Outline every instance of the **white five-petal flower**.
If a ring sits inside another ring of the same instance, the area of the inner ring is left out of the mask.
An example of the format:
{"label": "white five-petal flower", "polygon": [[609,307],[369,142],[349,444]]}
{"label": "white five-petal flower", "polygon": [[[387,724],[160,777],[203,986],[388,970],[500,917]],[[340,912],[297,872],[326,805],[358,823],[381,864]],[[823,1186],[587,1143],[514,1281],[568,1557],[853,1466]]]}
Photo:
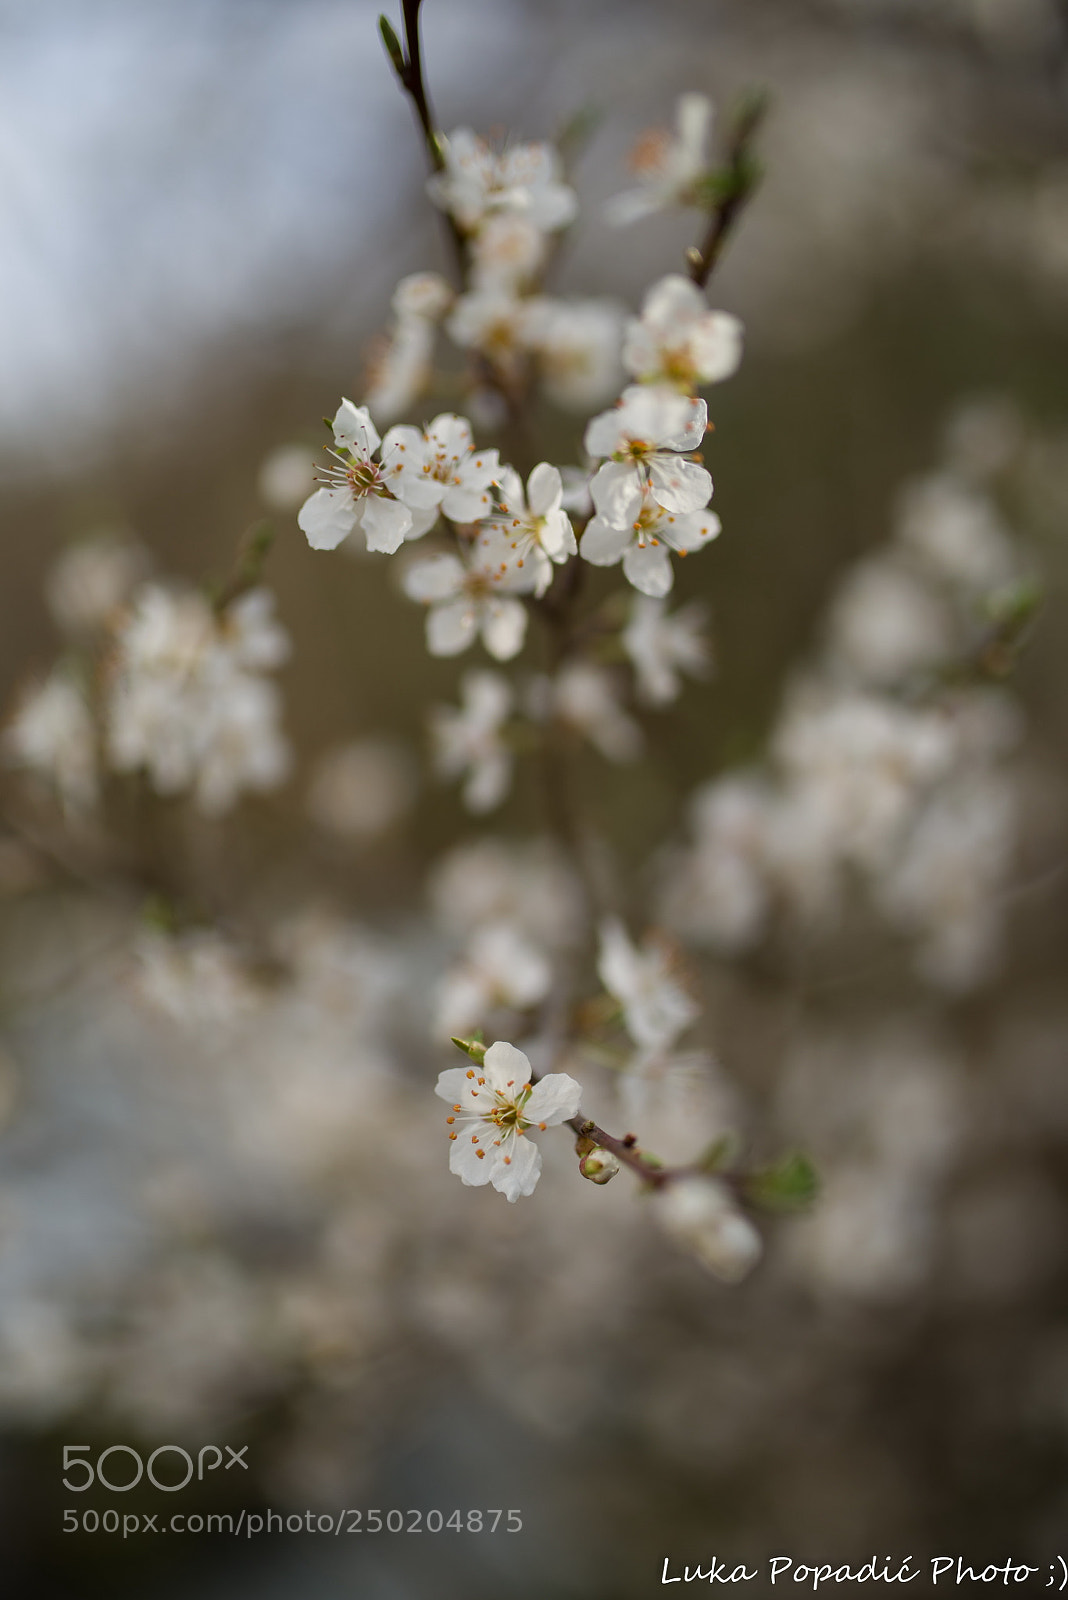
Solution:
{"label": "white five-petal flower", "polygon": [[529,1132],[563,1123],[578,1113],[581,1097],[581,1086],[567,1074],[550,1074],[532,1085],[530,1064],[526,1055],[508,1042],[498,1041],[487,1049],[481,1067],[454,1068],[440,1073],[435,1093],[450,1104],[450,1169],[468,1187],[490,1183],[511,1202],[532,1193],[540,1176],[542,1157]]}
{"label": "white five-petal flower", "polygon": [[465,418],[446,413],[435,418],[425,431],[406,425],[394,426],[386,435],[383,446],[383,460],[388,462],[391,489],[415,515],[440,512],[456,523],[476,522],[493,510],[493,500],[488,490],[499,474],[498,452],[494,449],[474,453],[471,426]]}
{"label": "white five-petal flower", "polygon": [[584,559],[597,566],[611,566],[622,560],[624,575],[633,586],[648,596],[661,599],[671,591],[674,575],[668,551],[673,550],[681,556],[701,549],[719,534],[722,525],[714,512],[702,510],[680,515],[664,510],[647,490],[638,514],[631,525],[620,526],[598,513],[588,524],[581,542],[580,553]]}
{"label": "white five-petal flower", "polygon": [[680,452],[694,452],[703,440],[707,423],[706,403],[662,385],[634,386],[627,387],[616,406],[590,420],[583,444],[592,458],[607,458],[592,480],[591,493],[598,514],[614,526],[627,527],[636,521],[647,493],[664,510],[683,515],[706,507],[712,492],[712,479],[704,467]]}
{"label": "white five-petal flower", "polygon": [[739,320],[728,313],[709,309],[703,292],[692,280],[680,274],[668,274],[651,287],[645,297],[640,318],[628,321],[623,349],[623,363],[628,373],[644,382],[668,384],[685,392],[731,377],[741,362],[743,328]]}
{"label": "white five-petal flower", "polygon": [[426,638],[428,651],[435,656],[459,655],[480,635],[487,651],[498,660],[509,660],[520,652],[527,629],[527,610],[514,594],[532,591],[538,578],[536,568],[517,563],[515,547],[498,527],[490,526],[462,554],[440,553],[412,565],[404,576],[404,591],[411,599],[427,604]]}
{"label": "white five-petal flower", "polygon": [[[356,527],[365,533],[368,550],[393,554],[405,540],[426,532],[436,519],[436,503],[423,497],[416,512],[395,493],[401,458],[386,448],[377,463],[373,458],[382,442],[366,407],[357,407],[344,398],[332,424],[336,448],[330,452],[336,464],[323,470],[324,484],[306,500],[298,515],[298,523],[313,549],[335,549]],[[427,509],[433,509],[434,515],[427,517]]]}
{"label": "white five-petal flower", "polygon": [[569,516],[562,508],[563,486],[559,469],[542,461],[529,475],[525,497],[520,475],[511,467],[504,468],[499,477],[500,513],[497,522],[513,554],[517,569],[530,569],[530,587],[537,596],[543,594],[551,582],[553,564],[562,564],[578,550]]}

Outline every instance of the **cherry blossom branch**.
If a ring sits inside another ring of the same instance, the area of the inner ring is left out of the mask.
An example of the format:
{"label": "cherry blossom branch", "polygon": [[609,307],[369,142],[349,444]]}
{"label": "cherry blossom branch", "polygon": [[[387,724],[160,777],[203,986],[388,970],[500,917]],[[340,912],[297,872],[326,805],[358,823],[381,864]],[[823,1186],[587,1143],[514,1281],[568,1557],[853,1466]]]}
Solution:
{"label": "cherry blossom branch", "polygon": [[729,235],[759,184],[762,174],[761,169],[752,152],[753,143],[767,113],[768,99],[762,91],[754,91],[745,101],[736,116],[724,167],[709,177],[710,196],[714,201],[705,235],[700,245],[691,247],[685,255],[690,278],[701,288],[705,287],[722,253]]}
{"label": "cherry blossom branch", "polygon": [[[401,0],[405,38],[403,48],[392,26],[384,15],[379,17],[379,31],[399,83],[410,99],[422,132],[428,159],[432,172],[441,172],[445,166],[442,143],[431,108],[423,71],[419,25],[419,14],[422,0]],[[454,218],[447,212],[441,212],[460,282],[465,282],[467,268],[467,247],[465,239]]]}

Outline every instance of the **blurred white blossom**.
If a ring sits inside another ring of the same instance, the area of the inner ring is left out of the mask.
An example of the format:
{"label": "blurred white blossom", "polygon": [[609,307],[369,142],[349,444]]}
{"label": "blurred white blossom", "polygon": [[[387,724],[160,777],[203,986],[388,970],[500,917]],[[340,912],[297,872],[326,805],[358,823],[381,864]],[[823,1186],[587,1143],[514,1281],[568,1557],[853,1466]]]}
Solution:
{"label": "blurred white blossom", "polygon": [[613,197],[606,208],[608,219],[616,225],[626,225],[666,208],[678,205],[687,206],[697,203],[696,185],[710,167],[707,145],[713,118],[713,103],[703,94],[690,92],[680,96],[677,104],[675,132],[652,128],[644,134],[631,153],[630,164],[639,186]]}
{"label": "blurred white blossom", "polygon": [[51,786],[64,810],[74,813],[92,808],[97,802],[99,787],[96,729],[83,693],[67,672],[58,666],[44,682],[25,687],[1,739],[6,764],[31,772]]}
{"label": "blurred white blossom", "polygon": [[669,274],[653,285],[645,295],[640,318],[628,321],[622,360],[628,372],[643,383],[668,384],[690,394],[695,388],[725,380],[734,374],[741,362],[743,330],[740,321],[728,313],[710,310],[702,290],[682,274]]}
{"label": "blurred white blossom", "polygon": [[501,731],[513,709],[514,697],[510,686],[499,674],[485,671],[472,671],[465,674],[461,685],[462,703],[460,708],[438,707],[432,712],[431,727],[436,768],[444,779],[464,777],[463,798],[468,809],[477,814],[492,810],[503,801],[510,785],[513,765],[513,754],[501,737]]}

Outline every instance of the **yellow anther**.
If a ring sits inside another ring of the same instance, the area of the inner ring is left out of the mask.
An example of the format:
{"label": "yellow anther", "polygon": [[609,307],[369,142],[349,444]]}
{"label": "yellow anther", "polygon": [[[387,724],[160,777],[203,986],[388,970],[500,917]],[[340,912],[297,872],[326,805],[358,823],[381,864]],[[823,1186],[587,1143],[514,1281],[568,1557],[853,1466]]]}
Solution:
{"label": "yellow anther", "polygon": [[468,1069],[466,1075],[469,1080],[475,1077],[474,1069]]}
{"label": "yellow anther", "polygon": [[480,1149],[476,1152],[479,1159],[484,1159],[485,1155],[485,1151]]}
{"label": "yellow anther", "polygon": [[449,1125],[453,1124],[455,1120],[455,1117],[450,1115],[446,1119],[446,1123]]}
{"label": "yellow anther", "polygon": [[451,1132],[448,1136],[450,1140],[454,1140],[457,1138],[457,1134],[455,1132]]}

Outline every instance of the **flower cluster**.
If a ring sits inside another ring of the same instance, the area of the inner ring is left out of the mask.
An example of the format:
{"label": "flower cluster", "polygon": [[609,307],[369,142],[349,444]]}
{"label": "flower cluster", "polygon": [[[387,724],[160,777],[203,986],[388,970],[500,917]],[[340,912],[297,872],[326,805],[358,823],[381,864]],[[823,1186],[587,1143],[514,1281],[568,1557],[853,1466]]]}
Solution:
{"label": "flower cluster", "polygon": [[695,847],[679,860],[664,900],[664,914],[676,930],[726,952],[750,948],[777,914],[826,923],[853,883],[865,884],[874,909],[914,942],[919,972],[938,987],[965,991],[985,979],[997,961],[1002,917],[1001,894],[1014,854],[1020,798],[1006,763],[1019,738],[1019,714],[1005,690],[982,679],[984,640],[1028,593],[1026,567],[984,485],[948,468],[908,486],[900,498],[893,540],[846,572],[830,605],[821,657],[787,694],[764,767],[719,776],[696,793],[690,810]]}
{"label": "flower cluster", "polygon": [[3,737],[6,760],[48,782],[68,814],[90,812],[99,802],[105,774],[143,771],[158,795],[190,794],[199,810],[211,816],[227,812],[244,793],[274,790],[290,769],[290,749],[281,729],[281,699],[270,673],[288,659],[290,639],[273,615],[273,598],[265,588],[246,589],[216,607],[201,591],[154,581],[138,582],[149,564],[142,549],[106,537],[76,545],[59,558],[48,579],[48,595],[57,620],[70,640],[70,649],[44,682],[26,687]]}
{"label": "flower cluster", "polygon": [[289,770],[289,750],[279,726],[280,698],[267,674],[288,656],[288,637],[272,616],[273,600],[267,590],[251,590],[217,612],[200,592],[167,589],[154,583],[137,592],[116,638],[106,702],[107,743],[111,765],[120,772],[144,769],[155,791],[166,796],[191,790],[198,807],[210,815],[227,811],[244,792],[274,789]]}

